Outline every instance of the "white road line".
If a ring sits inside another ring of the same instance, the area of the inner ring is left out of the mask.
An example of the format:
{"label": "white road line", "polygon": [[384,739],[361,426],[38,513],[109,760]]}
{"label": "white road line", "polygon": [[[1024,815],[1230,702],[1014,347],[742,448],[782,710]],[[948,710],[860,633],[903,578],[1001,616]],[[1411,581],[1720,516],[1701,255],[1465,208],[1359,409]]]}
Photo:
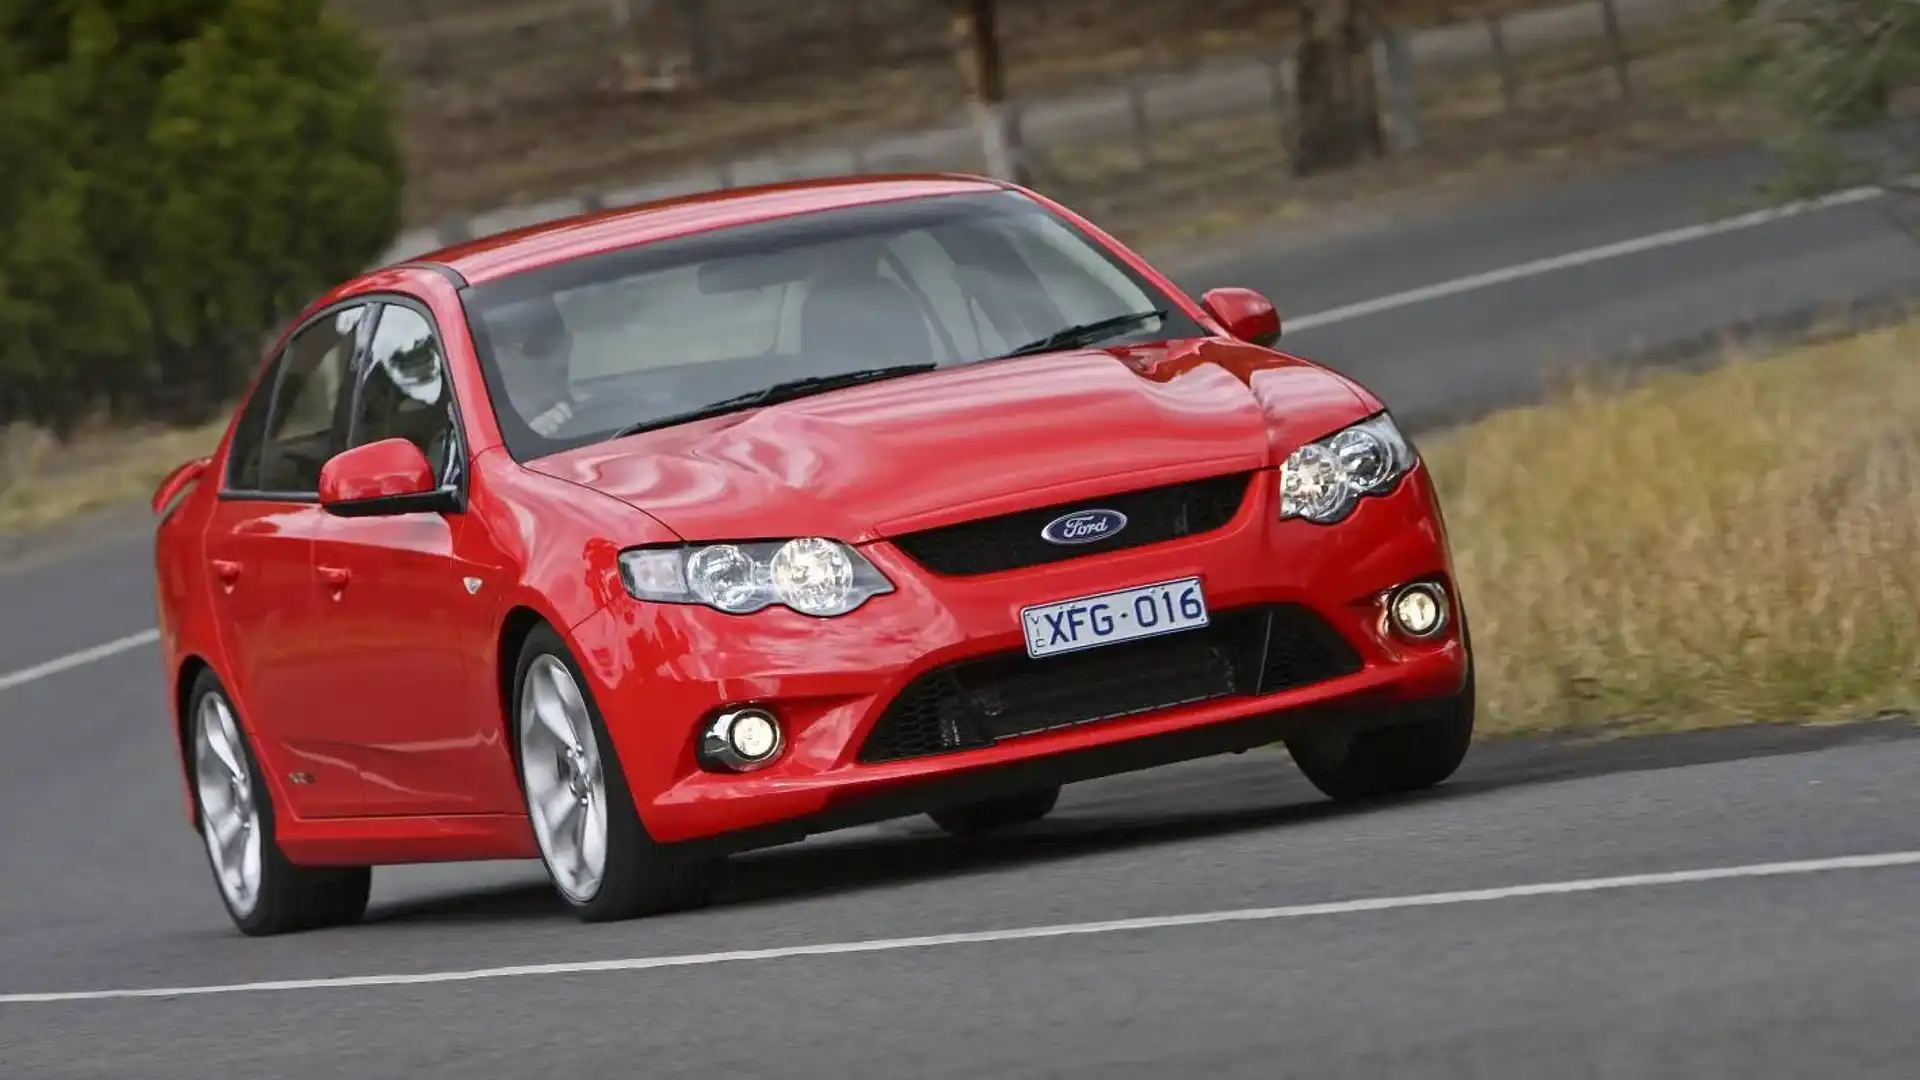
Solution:
{"label": "white road line", "polygon": [[1720,235],[1755,228],[1826,209],[1862,203],[1881,197],[1885,190],[1871,187],[1842,191],[1818,199],[1800,201],[1695,226],[1690,226],[1501,268],[1324,311],[1284,320],[1288,331],[1301,331],[1359,319],[1422,303],[1609,260],[1680,245]]}
{"label": "white road line", "polygon": [[[1609,260],[1670,247],[1733,232],[1755,228],[1822,210],[1866,202],[1885,195],[1883,188],[1864,187],[1839,192],[1817,199],[1800,201],[1695,226],[1686,227],[1501,268],[1286,320],[1287,330],[1301,331],[1355,320],[1435,300]],[[147,631],[16,672],[0,675],[0,691],[44,678],[157,640],[157,632]]]}
{"label": "white road line", "polygon": [[156,642],[159,637],[157,629],[150,629],[17,671],[0,675],[0,692]]}
{"label": "white road line", "polygon": [[814,957],[917,950],[957,945],[978,944],[1351,914],[1742,879],[1765,878],[1920,865],[1920,850],[1652,873],[1281,907],[1257,908],[923,936],[678,955],[524,965],[453,971],[282,980],[216,985],[0,995],[0,1005],[152,999],[276,991],[318,990],[427,985],[544,976],[638,971]]}

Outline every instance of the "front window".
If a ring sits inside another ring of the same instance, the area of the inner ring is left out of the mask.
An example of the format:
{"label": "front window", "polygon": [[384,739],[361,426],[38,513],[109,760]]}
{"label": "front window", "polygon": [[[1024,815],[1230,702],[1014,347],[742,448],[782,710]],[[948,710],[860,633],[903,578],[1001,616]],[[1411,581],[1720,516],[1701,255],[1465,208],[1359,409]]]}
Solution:
{"label": "front window", "polygon": [[1102,347],[1197,336],[1205,332],[1164,294],[1083,234],[1024,195],[1000,193],[915,199],[808,215],[711,232],[558,264],[466,290],[469,320],[508,448],[520,461],[608,438],[635,425],[664,422],[798,379],[826,378],[904,365],[958,366],[998,358],[1065,330],[1126,316],[1160,311],[1093,336]]}
{"label": "front window", "polygon": [[405,438],[419,448],[442,485],[454,483],[459,468],[457,426],[452,388],[445,375],[441,349],[427,318],[411,307],[390,303],[382,309],[360,377],[360,387],[352,410],[347,447],[352,448],[391,438]]}

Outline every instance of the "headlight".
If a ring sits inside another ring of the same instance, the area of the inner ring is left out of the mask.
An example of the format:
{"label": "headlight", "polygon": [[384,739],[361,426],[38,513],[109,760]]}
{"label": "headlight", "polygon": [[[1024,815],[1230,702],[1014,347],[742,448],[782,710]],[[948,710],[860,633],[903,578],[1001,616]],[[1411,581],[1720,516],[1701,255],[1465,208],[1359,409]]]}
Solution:
{"label": "headlight", "polygon": [[1281,468],[1281,518],[1299,517],[1320,524],[1332,524],[1347,518],[1363,496],[1386,493],[1414,465],[1417,455],[1386,413],[1381,414],[1293,451]]}
{"label": "headlight", "polygon": [[710,544],[628,550],[620,555],[620,568],[627,591],[637,599],[660,602],[703,604],[731,614],[748,614],[777,603],[809,616],[834,616],[853,611],[871,597],[893,592],[893,585],[857,551],[837,541],[819,538],[801,538],[784,541]]}

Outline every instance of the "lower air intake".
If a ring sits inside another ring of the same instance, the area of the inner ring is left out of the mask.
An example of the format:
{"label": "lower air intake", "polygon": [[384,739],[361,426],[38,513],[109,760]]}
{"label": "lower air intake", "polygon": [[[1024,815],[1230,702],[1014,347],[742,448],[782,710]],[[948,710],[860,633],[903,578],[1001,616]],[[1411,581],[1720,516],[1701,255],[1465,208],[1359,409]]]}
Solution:
{"label": "lower air intake", "polygon": [[916,678],[897,696],[868,735],[857,758],[864,763],[894,761],[992,745],[997,740],[1064,727],[1131,716],[1216,699],[1274,693],[1358,672],[1363,662],[1345,638],[1304,606],[1278,605],[1215,612],[1208,627],[1042,659],[1029,658],[1024,651],[1004,653],[934,669]]}

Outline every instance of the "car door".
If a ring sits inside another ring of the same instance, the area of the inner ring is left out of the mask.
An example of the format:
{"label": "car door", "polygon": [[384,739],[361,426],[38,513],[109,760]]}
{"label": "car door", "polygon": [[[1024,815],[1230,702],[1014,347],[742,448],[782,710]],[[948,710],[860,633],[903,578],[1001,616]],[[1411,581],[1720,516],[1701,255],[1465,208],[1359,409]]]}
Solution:
{"label": "car door", "polygon": [[[497,683],[482,656],[489,596],[478,596],[479,571],[462,563],[457,554],[460,536],[471,525],[463,514],[417,512],[378,517],[328,517],[319,528],[314,549],[321,631],[316,638],[328,668],[339,673],[337,723],[359,774],[366,814],[379,816],[505,812],[519,808],[519,795],[502,742]],[[348,448],[397,437],[412,441],[426,456],[445,486],[465,486],[465,444],[445,359],[428,310],[398,299],[383,303],[355,381],[346,444]]]}
{"label": "car door", "polygon": [[262,379],[237,422],[224,481],[207,530],[204,547],[227,679],[255,741],[263,766],[285,792],[288,808],[298,818],[350,817],[362,812],[359,775],[331,736],[329,693],[335,684],[313,645],[318,603],[313,587],[313,541],[325,519],[318,505],[318,472],[339,441],[338,416],[369,310],[362,304],[329,311],[297,331]]}

